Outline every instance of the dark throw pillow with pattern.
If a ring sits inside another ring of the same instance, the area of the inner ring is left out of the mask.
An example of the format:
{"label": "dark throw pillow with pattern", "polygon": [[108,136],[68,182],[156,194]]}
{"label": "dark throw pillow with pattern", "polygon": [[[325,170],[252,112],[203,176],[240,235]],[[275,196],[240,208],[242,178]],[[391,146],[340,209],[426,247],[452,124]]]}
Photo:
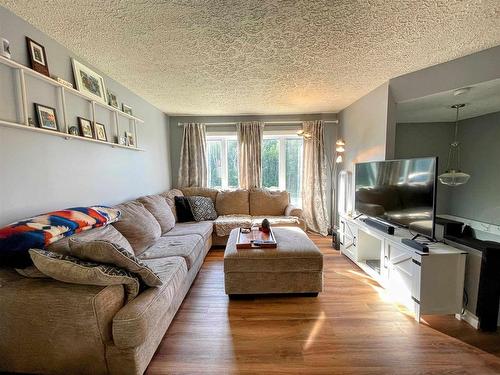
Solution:
{"label": "dark throw pillow with pattern", "polygon": [[217,214],[213,202],[210,198],[206,197],[198,196],[189,196],[188,199],[195,222],[196,221],[200,221],[213,220],[217,219]]}
{"label": "dark throw pillow with pattern", "polygon": [[184,196],[176,196],[174,197],[175,201],[175,205],[177,216],[177,221],[180,222],[187,222],[194,221],[194,219],[190,204],[188,198]]}

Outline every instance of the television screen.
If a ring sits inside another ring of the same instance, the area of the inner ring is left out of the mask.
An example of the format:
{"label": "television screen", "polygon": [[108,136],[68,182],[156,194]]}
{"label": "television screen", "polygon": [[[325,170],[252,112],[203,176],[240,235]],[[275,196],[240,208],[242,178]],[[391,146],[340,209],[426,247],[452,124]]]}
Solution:
{"label": "television screen", "polygon": [[420,158],[412,159],[361,163],[356,164],[355,173],[355,209],[358,214],[363,214],[397,226],[408,228],[413,234],[420,234],[433,238],[434,234],[435,199],[436,184],[437,158]]}

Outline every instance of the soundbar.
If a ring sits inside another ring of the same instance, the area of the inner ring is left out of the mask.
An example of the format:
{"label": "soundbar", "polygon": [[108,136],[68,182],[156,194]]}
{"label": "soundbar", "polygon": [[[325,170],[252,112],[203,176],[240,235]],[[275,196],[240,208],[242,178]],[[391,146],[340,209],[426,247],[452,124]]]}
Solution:
{"label": "soundbar", "polygon": [[409,239],[402,239],[402,243],[415,249],[419,251],[424,253],[428,253],[429,251],[429,250],[428,246],[417,241]]}
{"label": "soundbar", "polygon": [[394,226],[389,225],[377,220],[371,219],[372,218],[367,218],[362,220],[364,223],[381,231],[390,235],[394,235],[395,230]]}

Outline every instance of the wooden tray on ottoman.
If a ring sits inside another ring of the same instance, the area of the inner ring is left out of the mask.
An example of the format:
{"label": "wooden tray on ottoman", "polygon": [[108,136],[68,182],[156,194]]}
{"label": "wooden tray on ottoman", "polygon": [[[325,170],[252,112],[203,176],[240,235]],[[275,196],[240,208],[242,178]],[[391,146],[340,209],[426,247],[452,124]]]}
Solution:
{"label": "wooden tray on ottoman", "polygon": [[[272,228],[270,228],[270,233],[265,233],[259,230],[252,230],[248,233],[243,233],[242,230],[244,228],[239,228],[237,241],[236,246],[237,249],[247,249],[270,248],[276,248],[277,244]],[[257,244],[256,241],[263,241],[263,243]]]}

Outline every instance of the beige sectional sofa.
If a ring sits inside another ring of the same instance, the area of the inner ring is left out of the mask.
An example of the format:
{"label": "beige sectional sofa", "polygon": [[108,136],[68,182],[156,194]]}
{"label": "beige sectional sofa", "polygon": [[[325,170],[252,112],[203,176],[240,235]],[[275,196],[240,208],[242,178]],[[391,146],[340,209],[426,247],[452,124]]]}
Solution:
{"label": "beige sectional sofa", "polygon": [[[218,215],[217,219],[212,223],[214,224],[212,239],[214,245],[219,246],[226,244],[231,230],[238,227],[248,227],[254,224],[260,224],[264,218],[267,218],[273,226],[280,227],[293,226],[305,230],[306,228],[302,215],[302,210],[290,204],[289,192],[283,191],[271,191],[264,189],[236,190],[220,191],[215,189],[205,188],[192,187],[188,188],[183,188],[181,193],[186,196],[202,196],[209,197],[213,202]],[[181,191],[175,190],[168,193],[171,195],[180,194]]]}
{"label": "beige sectional sofa", "polygon": [[[145,288],[137,297],[127,303],[123,285],[94,286],[64,283],[50,278],[31,278],[22,276],[12,268],[0,268],[0,371],[30,373],[69,374],[140,374],[144,372],[202,265],[214,238],[222,245],[227,237],[222,229],[261,220],[260,215],[269,215],[277,225],[295,225],[303,227],[300,211],[288,205],[288,195],[255,191],[219,192],[214,189],[184,189],[185,195],[203,195],[212,197],[220,217],[213,222],[176,223],[164,214],[170,207],[174,212],[173,197],[183,193],[177,190],[146,197],[119,205],[122,215],[119,222],[104,228],[93,229],[73,236],[85,241],[103,239],[111,242],[130,245],[135,255],[156,272],[163,282],[162,286]],[[50,251],[68,253],[68,237],[49,246]],[[221,235],[213,234],[218,227]],[[280,213],[287,217],[280,218]]]}

